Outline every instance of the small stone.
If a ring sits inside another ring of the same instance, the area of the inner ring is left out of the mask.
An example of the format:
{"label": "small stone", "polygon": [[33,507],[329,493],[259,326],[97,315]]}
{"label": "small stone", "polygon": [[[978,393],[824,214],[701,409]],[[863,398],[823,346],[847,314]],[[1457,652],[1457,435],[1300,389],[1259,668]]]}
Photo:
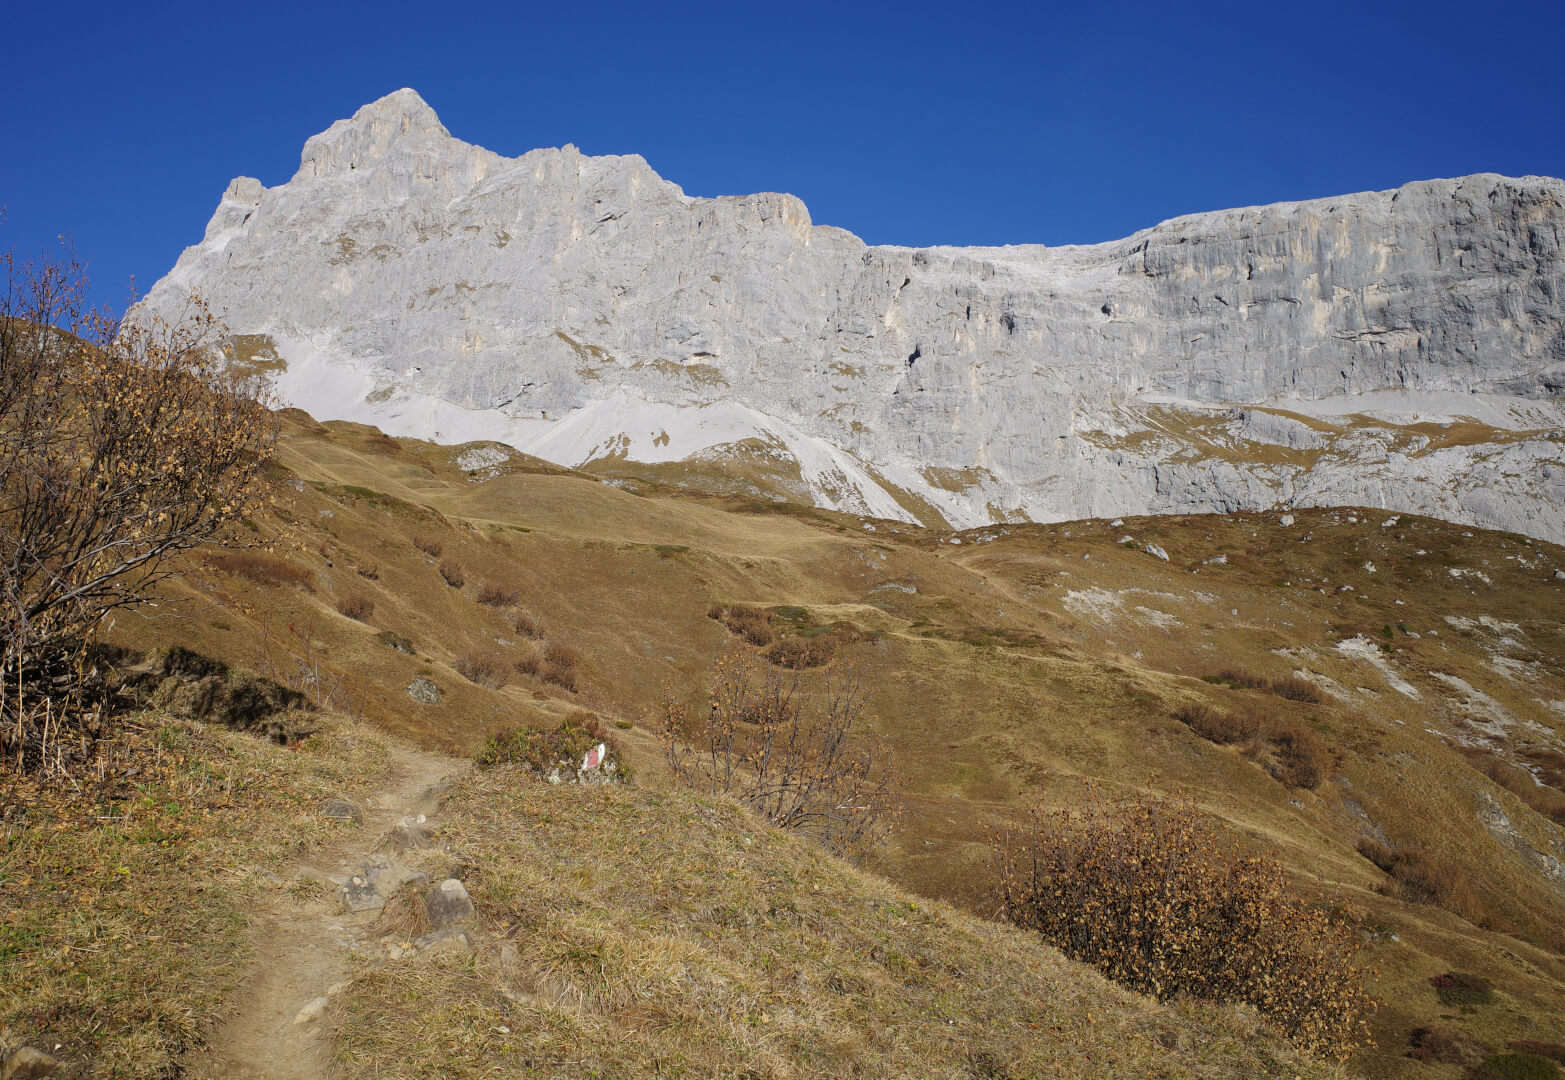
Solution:
{"label": "small stone", "polygon": [[431,926],[439,930],[470,919],[475,913],[474,905],[461,881],[451,878],[428,890],[424,897],[425,910]]}
{"label": "small stone", "polygon": [[1163,561],[1169,561],[1169,557],[1166,551],[1158,545],[1148,543],[1143,550],[1149,554]]}
{"label": "small stone", "polygon": [[363,812],[358,806],[346,800],[340,799],[331,799],[322,807],[322,815],[329,819],[351,821],[356,824],[362,824],[363,818]]}
{"label": "small stone", "polygon": [[1119,527],[1123,525],[1123,519],[1119,518],[1115,518],[1110,524],[1110,528],[1115,528]]}
{"label": "small stone", "polygon": [[39,1080],[52,1074],[61,1067],[61,1062],[48,1054],[31,1047],[23,1046],[15,1049],[6,1054],[0,1067],[0,1080]]}
{"label": "small stone", "polygon": [[293,1020],[294,1025],[305,1024],[319,1019],[324,1013],[328,1003],[328,995],[321,995],[308,1002],[298,1010]]}
{"label": "small stone", "polygon": [[471,952],[473,947],[471,939],[465,930],[456,926],[445,926],[415,940],[414,946],[420,954],[447,952]]}
{"label": "small stone", "polygon": [[397,853],[426,848],[432,845],[432,830],[411,821],[404,821],[387,833],[378,845],[379,849],[389,852]]}
{"label": "small stone", "polygon": [[1284,514],[1279,519],[1279,523],[1281,526],[1288,527],[1294,525],[1294,516],[1290,514]]}
{"label": "small stone", "polygon": [[1557,580],[1565,580],[1565,570],[1556,569],[1553,576]]}
{"label": "small stone", "polygon": [[427,704],[439,704],[441,699],[438,686],[428,678],[418,677],[407,686],[407,694],[416,701]]}

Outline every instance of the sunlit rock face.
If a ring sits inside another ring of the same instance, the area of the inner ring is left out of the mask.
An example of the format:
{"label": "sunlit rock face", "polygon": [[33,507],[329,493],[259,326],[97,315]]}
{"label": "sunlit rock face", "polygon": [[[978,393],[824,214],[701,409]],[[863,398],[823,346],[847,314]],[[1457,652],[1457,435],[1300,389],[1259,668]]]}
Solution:
{"label": "sunlit rock face", "polygon": [[1394,191],[1191,215],[1110,243],[1082,247],[872,248],[842,229],[813,225],[804,204],[788,194],[692,199],[637,157],[586,157],[570,146],[506,158],[453,138],[418,94],[402,89],[307,141],[294,179],[270,190],[248,177],[232,181],[205,233],[149,295],[144,307],[170,317],[193,289],[224,311],[232,331],[271,357],[280,395],[320,417],[365,420],[394,433],[454,442],[492,438],[572,466],[600,458],[713,463],[743,442],[746,469],[762,447],[801,491],[821,505],[947,524],[1362,503],[1565,540],[1565,261],[1565,181],[1485,175],[1412,183]]}

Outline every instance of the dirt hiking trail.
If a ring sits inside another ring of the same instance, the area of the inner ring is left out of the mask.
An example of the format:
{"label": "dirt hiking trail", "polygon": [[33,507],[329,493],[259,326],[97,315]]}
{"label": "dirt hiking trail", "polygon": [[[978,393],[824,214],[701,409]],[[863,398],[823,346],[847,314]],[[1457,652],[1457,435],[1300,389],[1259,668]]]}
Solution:
{"label": "dirt hiking trail", "polygon": [[203,1048],[186,1063],[185,1074],[196,1078],[250,1080],[327,1080],[332,1076],[330,1031],[323,1015],[330,994],[347,976],[350,953],[372,942],[378,907],[353,912],[345,907],[343,885],[362,883],[359,876],[388,835],[400,828],[422,825],[462,764],[449,757],[396,747],[388,748],[397,770],[395,786],[364,801],[361,827],[345,827],[333,841],[311,852],[290,868],[285,881],[312,880],[320,885],[301,898],[282,887],[261,898],[250,933],[255,963]]}

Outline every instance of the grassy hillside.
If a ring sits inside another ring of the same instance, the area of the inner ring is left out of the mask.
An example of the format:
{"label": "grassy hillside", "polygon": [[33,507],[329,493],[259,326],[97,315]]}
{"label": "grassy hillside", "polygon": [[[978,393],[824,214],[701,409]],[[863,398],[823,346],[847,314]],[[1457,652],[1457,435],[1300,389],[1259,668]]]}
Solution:
{"label": "grassy hillside", "polygon": [[[1460,1069],[1404,1057],[1413,1028],[1443,1023],[1499,1049],[1512,1039],[1565,1042],[1565,837],[1557,821],[1565,778],[1564,551],[1543,543],[1386,512],[1334,510],[1280,513],[1004,526],[951,534],[730,495],[695,495],[655,475],[589,477],[504,451],[430,446],[292,414],[277,469],[281,502],[258,536],[284,536],[274,554],[203,557],[175,618],[125,621],[114,632],[142,649],[183,642],[291,683],[425,743],[466,751],[504,723],[551,724],[584,707],[616,720],[646,788],[659,788],[659,757],[646,725],[666,686],[694,700],[710,663],[735,637],[707,613],[714,603],[766,608],[774,636],[831,648],[870,677],[878,729],[896,747],[908,811],[880,869],[914,893],[987,912],[988,829],[1031,801],[1069,805],[1089,777],[1113,787],[1181,790],[1283,860],[1306,886],[1322,882],[1361,911],[1385,1004],[1374,1022],[1380,1046],[1355,1063],[1373,1076],[1459,1076]],[[1441,1004],[1429,979],[1451,970],[1478,973],[1494,986],[1493,1003],[1462,1012]],[[1196,704],[1255,733],[1229,746],[1212,742],[1174,715]],[[408,694],[417,679],[434,685],[438,703]]]}
{"label": "grassy hillside", "polygon": [[[1014,931],[921,899],[771,829],[733,803],[633,788],[556,787],[514,771],[474,776],[463,761],[422,754],[387,734],[328,714],[292,714],[290,745],[147,712],[138,714],[93,800],[43,798],[4,780],[9,811],[0,823],[0,1049],[27,1044],[63,1060],[62,1077],[305,1075],[334,1063],[340,1076],[994,1076],[1339,1077],[1337,1068],[1304,1060],[1243,1010],[1201,1005],[1158,1006],[1119,989]],[[455,779],[428,802],[430,846],[406,855],[432,876],[465,878],[478,908],[467,951],[415,954],[396,946],[428,930],[412,884],[367,919],[345,916],[331,872],[388,846],[377,822],[408,788],[410,774]],[[364,822],[326,819],[323,804],[344,797],[364,808]],[[318,1019],[303,1019],[321,989],[330,1005]]]}

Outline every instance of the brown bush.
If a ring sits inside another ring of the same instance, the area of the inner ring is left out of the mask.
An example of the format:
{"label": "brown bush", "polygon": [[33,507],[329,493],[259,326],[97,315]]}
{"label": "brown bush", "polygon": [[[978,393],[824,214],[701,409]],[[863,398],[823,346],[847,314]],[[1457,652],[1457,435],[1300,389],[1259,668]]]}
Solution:
{"label": "brown bush", "polygon": [[491,689],[501,689],[509,680],[511,666],[502,655],[491,647],[481,646],[468,649],[456,658],[454,666],[461,675],[470,681]]}
{"label": "brown bush", "polygon": [[1251,689],[1266,689],[1268,685],[1268,679],[1243,669],[1224,668],[1215,677],[1215,681],[1227,684],[1234,688]]}
{"label": "brown bush", "polygon": [[1267,687],[1272,693],[1287,700],[1305,703],[1317,704],[1324,700],[1316,687],[1305,679],[1291,675],[1270,680]]}
{"label": "brown bush", "polygon": [[1292,723],[1275,727],[1267,736],[1277,750],[1278,759],[1273,768],[1275,777],[1289,787],[1313,789],[1321,783],[1331,766],[1332,760],[1329,750],[1314,731],[1301,725]]}
{"label": "brown bush", "polygon": [[513,661],[513,667],[520,673],[531,676],[537,676],[542,669],[543,661],[540,651],[536,644],[525,642],[520,647]]}
{"label": "brown bush", "polygon": [[1435,905],[1476,923],[1484,922],[1488,913],[1468,884],[1465,874],[1440,854],[1418,845],[1389,846],[1365,836],[1358,841],[1357,850],[1391,878],[1393,887],[1387,891],[1409,902]]}
{"label": "brown bush", "polygon": [[1493,994],[1491,984],[1481,976],[1464,972],[1448,972],[1428,979],[1434,988],[1441,1004],[1458,1006],[1467,1009],[1482,1005],[1493,1004]]}
{"label": "brown bush", "polygon": [[1256,715],[1247,711],[1228,713],[1218,711],[1203,703],[1182,703],[1173,710],[1174,718],[1187,725],[1196,733],[1214,743],[1225,744],[1239,743],[1256,735],[1260,728],[1260,720]]}
{"label": "brown bush", "polygon": [[837,647],[837,638],[831,634],[787,637],[779,641],[765,653],[767,660],[779,667],[796,670],[825,666],[835,658]]}
{"label": "brown bush", "polygon": [[337,602],[337,610],[346,617],[360,621],[366,621],[373,613],[375,609],[375,601],[367,595],[354,593],[339,598]]}
{"label": "brown bush", "polygon": [[412,538],[412,542],[415,548],[432,558],[439,558],[443,552],[443,545],[441,541],[432,537],[417,535]]}
{"label": "brown bush", "polygon": [[1407,1056],[1425,1062],[1463,1066],[1475,1065],[1490,1053],[1490,1049],[1465,1033],[1438,1024],[1414,1029],[1409,1036],[1409,1048]]}
{"label": "brown bush", "polygon": [[370,580],[379,580],[378,563],[372,562],[366,562],[355,566],[354,569],[360,576]]}
{"label": "brown bush", "polygon": [[1268,678],[1243,669],[1224,668],[1215,675],[1203,677],[1205,681],[1235,689],[1265,690],[1285,699],[1307,703],[1320,703],[1323,699],[1315,686],[1306,680],[1292,675],[1275,678]]}
{"label": "brown bush", "polygon": [[570,646],[557,642],[551,642],[544,648],[539,674],[544,681],[558,686],[572,693],[577,691],[579,684],[577,669],[579,654]]}
{"label": "brown bush", "polygon": [[1551,1059],[1559,1064],[1565,1064],[1565,1043],[1560,1043],[1532,1040],[1513,1040],[1508,1043],[1508,1049],[1519,1053],[1530,1054]]}
{"label": "brown bush", "polygon": [[1251,1004],[1308,1051],[1341,1058],[1367,1038],[1366,1015],[1373,1003],[1365,987],[1367,974],[1352,963],[1364,941],[1355,927],[1325,906],[1308,903],[1288,889],[1283,868],[1273,859],[1240,854],[1233,839],[1187,802],[1136,798],[1113,803],[1092,787],[1079,811],[1039,811],[995,837],[1001,911],[1012,923],[1035,930],[1070,957],[1093,965],[1113,980],[1165,1000],[1178,994]]}
{"label": "brown bush", "polygon": [[529,639],[540,639],[543,635],[543,629],[539,620],[534,616],[525,612],[519,612],[514,615],[512,622],[513,630],[522,637]]}
{"label": "brown bush", "polygon": [[207,558],[208,565],[221,572],[244,577],[260,585],[297,586],[310,593],[314,593],[314,576],[311,570],[267,553],[253,550],[236,550],[217,553]]}
{"label": "brown bush", "polygon": [[495,607],[506,607],[516,604],[519,598],[519,594],[515,589],[508,585],[493,581],[485,581],[481,586],[475,599],[479,604]]}
{"label": "brown bush", "polygon": [[460,564],[450,560],[442,560],[439,564],[438,569],[441,576],[448,585],[454,588],[460,588],[466,583],[465,574]]}
{"label": "brown bush", "polygon": [[[1532,772],[1503,760],[1491,751],[1477,748],[1469,748],[1462,751],[1472,764],[1497,785],[1513,793],[1536,812],[1560,824],[1565,824],[1565,792],[1540,784]],[[1523,754],[1527,759],[1542,763],[1538,766],[1546,781],[1553,778],[1552,770],[1554,751],[1530,751]]]}
{"label": "brown bush", "polygon": [[713,605],[708,612],[708,617],[719,621],[731,632],[739,636],[752,645],[763,647],[772,643],[774,635],[770,625],[771,613],[749,605],[735,604],[731,605]]}

